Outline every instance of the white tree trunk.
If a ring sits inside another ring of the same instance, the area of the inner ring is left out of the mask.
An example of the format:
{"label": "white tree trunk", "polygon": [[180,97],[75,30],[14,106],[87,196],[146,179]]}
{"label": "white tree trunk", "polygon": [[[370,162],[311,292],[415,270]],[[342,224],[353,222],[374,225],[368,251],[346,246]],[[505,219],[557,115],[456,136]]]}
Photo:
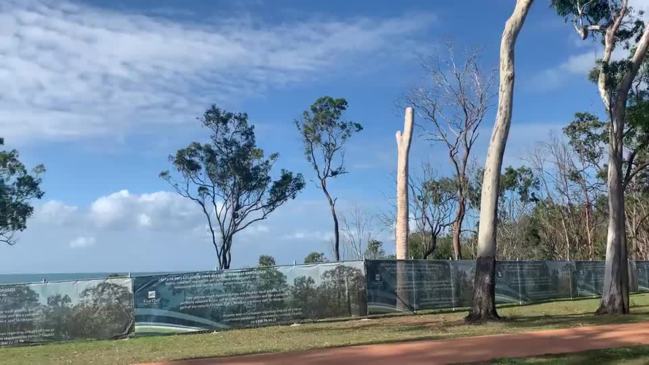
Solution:
{"label": "white tree trunk", "polygon": [[[396,138],[398,155],[397,172],[397,212],[395,232],[396,252],[396,256],[397,260],[408,260],[409,211],[408,190],[408,159],[414,121],[413,107],[406,107],[405,112],[404,128],[403,133],[397,131]],[[397,261],[396,274],[396,289],[397,301],[396,306],[398,311],[406,311],[411,309],[410,296],[407,274],[407,267],[406,262]]]}
{"label": "white tree trunk", "polygon": [[396,133],[396,138],[398,154],[397,173],[397,212],[395,232],[396,252],[396,259],[401,260],[408,259],[409,212],[408,189],[408,162],[410,146],[412,138],[412,132],[414,121],[414,117],[413,108],[409,107],[405,111],[404,130]]}
{"label": "white tree trunk", "polygon": [[497,211],[499,190],[499,182],[503,158],[511,122],[515,74],[514,67],[514,55],[516,39],[532,4],[534,0],[517,0],[513,13],[507,21],[501,38],[500,57],[498,107],[496,119],[486,159],[482,187],[478,239],[478,253],[476,263],[472,310],[466,318],[467,321],[479,321],[499,318],[495,306],[495,272]]}
{"label": "white tree trunk", "polygon": [[[622,79],[612,94],[608,88],[610,76],[605,72],[600,72],[598,83],[600,94],[610,117],[608,173],[607,179],[609,216],[608,225],[604,284],[600,306],[596,313],[603,314],[624,314],[629,312],[629,288],[624,201],[624,191],[622,170],[623,152],[623,146],[627,98],[632,82],[645,58],[649,45],[649,26],[645,22],[645,30],[637,45],[629,66]],[[605,35],[605,43],[603,65],[608,63],[615,45],[615,33],[626,12],[622,11],[612,27],[608,29]]]}

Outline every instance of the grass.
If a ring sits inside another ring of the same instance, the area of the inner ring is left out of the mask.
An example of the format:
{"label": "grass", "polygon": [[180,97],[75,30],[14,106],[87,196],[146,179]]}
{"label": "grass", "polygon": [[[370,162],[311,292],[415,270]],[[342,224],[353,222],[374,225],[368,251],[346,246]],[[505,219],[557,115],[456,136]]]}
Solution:
{"label": "grass", "polygon": [[75,341],[37,346],[0,348],[1,364],[90,364],[107,365],[232,355],[266,352],[281,352],[360,344],[383,343],[421,339],[437,339],[481,335],[508,333],[545,329],[614,323],[649,321],[649,294],[638,294],[631,297],[632,314],[625,316],[596,316],[592,314],[599,303],[598,299],[552,302],[532,305],[501,308],[498,312],[508,318],[502,322],[479,325],[465,325],[462,319],[466,312],[443,313],[318,323],[295,326],[279,326],[200,334],[141,337],[112,341]]}
{"label": "grass", "polygon": [[524,365],[531,364],[552,365],[557,364],[566,365],[589,364],[609,365],[618,364],[632,365],[649,364],[649,346],[632,347],[589,351],[572,354],[557,355],[516,359],[501,359],[490,362],[491,364],[504,365]]}

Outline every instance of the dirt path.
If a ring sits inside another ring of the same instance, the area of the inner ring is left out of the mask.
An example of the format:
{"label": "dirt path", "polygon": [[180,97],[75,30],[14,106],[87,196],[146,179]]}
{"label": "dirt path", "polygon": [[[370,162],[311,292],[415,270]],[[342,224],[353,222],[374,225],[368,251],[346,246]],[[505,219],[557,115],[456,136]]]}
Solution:
{"label": "dirt path", "polygon": [[469,337],[445,340],[431,340],[399,343],[355,346],[287,353],[251,355],[223,358],[204,359],[152,364],[147,365],[214,365],[218,364],[249,365],[267,364],[272,365],[297,364],[303,365],[346,364],[361,364],[382,365],[393,364],[404,365],[461,363],[487,361],[495,358],[510,357],[523,357],[547,354],[554,354],[574,352],[596,349],[621,347],[637,345],[649,345],[649,322],[629,324],[595,326],[487,336]]}

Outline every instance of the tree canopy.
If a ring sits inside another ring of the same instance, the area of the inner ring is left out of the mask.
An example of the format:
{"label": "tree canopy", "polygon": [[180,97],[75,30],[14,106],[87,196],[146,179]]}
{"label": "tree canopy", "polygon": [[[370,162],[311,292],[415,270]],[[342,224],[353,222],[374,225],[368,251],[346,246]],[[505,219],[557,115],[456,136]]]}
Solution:
{"label": "tree canopy", "polygon": [[[41,190],[41,185],[42,181],[41,177],[45,170],[43,165],[35,166],[30,172],[19,159],[19,154],[17,150],[13,149],[8,151],[0,151],[0,242],[12,245],[16,242],[14,236],[16,232],[23,231],[27,226],[27,219],[33,214],[34,209],[30,202],[35,199],[41,199],[45,193]],[[0,145],[4,144],[4,140],[0,139]]]}
{"label": "tree canopy", "polygon": [[166,170],[160,174],[180,195],[189,199],[199,205],[207,221],[211,237],[218,259],[218,268],[223,269],[229,268],[231,260],[231,249],[234,235],[253,224],[266,218],[276,209],[289,200],[294,199],[304,186],[304,179],[301,175],[282,169],[278,178],[273,179],[271,172],[279,156],[276,152],[266,158],[262,149],[257,146],[254,131],[254,126],[249,123],[247,114],[228,112],[213,105],[200,119],[202,124],[210,133],[208,143],[193,142],[188,146],[179,150],[169,158],[178,174],[174,175]]}

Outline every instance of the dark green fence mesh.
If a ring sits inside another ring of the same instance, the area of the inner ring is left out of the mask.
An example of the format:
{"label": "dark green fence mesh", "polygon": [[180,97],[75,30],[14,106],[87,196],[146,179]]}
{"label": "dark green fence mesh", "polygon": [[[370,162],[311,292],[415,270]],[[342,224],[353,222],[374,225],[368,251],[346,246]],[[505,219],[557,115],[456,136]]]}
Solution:
{"label": "dark green fence mesh", "polygon": [[[474,261],[441,261],[419,260],[400,261],[388,260],[366,260],[368,308],[368,314],[468,307],[471,303],[475,265]],[[601,295],[604,276],[604,261],[498,261],[496,267],[496,301],[501,304],[510,303],[519,304],[558,299],[597,296]],[[649,291],[649,262],[630,262],[629,267],[630,291]]]}

